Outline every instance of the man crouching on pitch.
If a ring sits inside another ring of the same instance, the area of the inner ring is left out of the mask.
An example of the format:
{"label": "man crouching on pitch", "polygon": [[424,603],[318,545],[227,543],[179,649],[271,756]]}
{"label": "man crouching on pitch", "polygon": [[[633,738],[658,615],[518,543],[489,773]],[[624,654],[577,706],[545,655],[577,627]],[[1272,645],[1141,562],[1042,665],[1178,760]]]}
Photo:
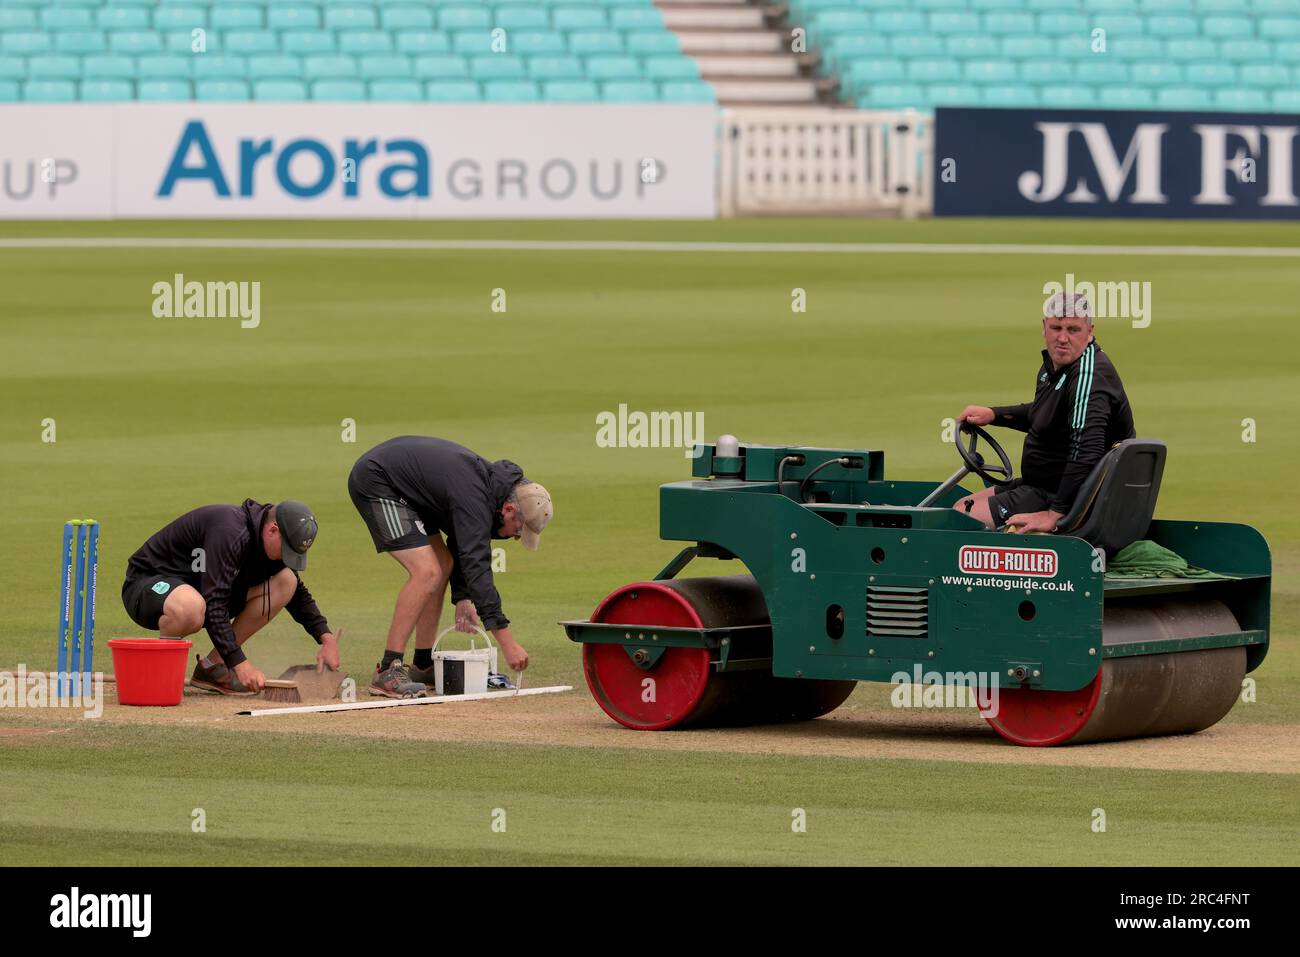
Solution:
{"label": "man crouching on pitch", "polygon": [[[362,455],[349,475],[348,492],[369,530],[377,552],[390,552],[409,577],[399,592],[384,654],[368,691],[391,698],[418,694],[434,684],[432,654],[448,583],[451,587],[456,629],[468,632],[478,625],[492,632],[510,668],[519,672],[528,666],[528,655],[512,636],[491,571],[491,539],[520,538],[525,549],[537,550],[539,536],[554,515],[550,496],[542,486],[528,481],[519,466],[505,459],[489,463],[469,449],[448,440],[419,436],[402,436],[388,440]],[[403,664],[403,654],[413,628],[417,634],[413,668]]]}
{"label": "man crouching on pitch", "polygon": [[241,646],[284,608],[319,644],[317,667],[339,668],[339,652],[336,638],[297,573],[306,568],[306,552],[317,536],[318,524],[307,505],[291,499],[272,506],[247,499],[240,505],[209,505],[189,511],[154,534],[130,558],[121,597],[134,623],[168,638],[183,638],[205,627],[215,648],[195,666],[190,684],[227,695],[252,695],[263,689],[266,677],[247,660]]}

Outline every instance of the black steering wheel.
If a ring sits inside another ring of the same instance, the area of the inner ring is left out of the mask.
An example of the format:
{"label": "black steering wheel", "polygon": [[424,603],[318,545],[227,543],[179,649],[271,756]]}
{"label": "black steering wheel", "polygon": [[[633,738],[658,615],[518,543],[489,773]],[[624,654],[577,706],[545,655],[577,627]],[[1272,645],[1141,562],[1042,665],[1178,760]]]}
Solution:
{"label": "black steering wheel", "polygon": [[[1013,479],[1014,471],[1009,457],[1005,451],[984,429],[964,420],[960,424],[955,443],[960,456],[969,472],[974,473],[990,485],[1005,484]],[[980,437],[984,439],[1001,461],[1001,466],[986,464],[984,458],[976,449]],[[968,448],[961,439],[961,432],[968,432],[973,436]]]}

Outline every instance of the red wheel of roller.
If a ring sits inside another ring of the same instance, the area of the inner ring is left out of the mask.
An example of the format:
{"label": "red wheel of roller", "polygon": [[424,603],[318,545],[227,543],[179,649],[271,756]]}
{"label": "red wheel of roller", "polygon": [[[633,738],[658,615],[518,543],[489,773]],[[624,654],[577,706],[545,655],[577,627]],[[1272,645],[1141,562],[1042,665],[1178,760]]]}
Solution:
{"label": "red wheel of roller", "polygon": [[[1041,746],[1189,733],[1205,730],[1227,714],[1239,694],[1246,667],[1245,647],[1227,647],[1202,650],[1105,658],[1094,679],[1080,690],[1064,692],[1016,688],[999,690],[998,714],[985,719],[1002,737],[1019,745]],[[1236,632],[1241,629],[1231,611],[1219,600],[1181,601],[1161,599],[1118,603],[1104,609],[1103,644],[1111,646]]]}
{"label": "red wheel of roller", "polygon": [[[650,672],[637,666],[620,644],[584,644],[583,649],[584,670],[589,689],[600,707],[614,720],[630,728],[642,730],[664,730],[691,721],[708,690],[713,673],[709,649],[668,647]],[[639,626],[703,627],[703,623],[690,602],[676,589],[663,582],[642,582],[625,586],[610,594],[593,613],[591,621]]]}

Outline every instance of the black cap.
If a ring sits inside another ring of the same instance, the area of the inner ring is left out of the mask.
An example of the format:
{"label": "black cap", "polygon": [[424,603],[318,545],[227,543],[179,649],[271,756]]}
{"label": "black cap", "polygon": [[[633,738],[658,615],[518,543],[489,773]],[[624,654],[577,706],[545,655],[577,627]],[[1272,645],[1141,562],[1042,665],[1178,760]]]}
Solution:
{"label": "black cap", "polygon": [[282,542],[282,561],[288,567],[296,571],[303,571],[306,566],[306,552],[317,538],[318,526],[315,516],[305,503],[294,500],[286,500],[276,506],[276,522],[280,530]]}

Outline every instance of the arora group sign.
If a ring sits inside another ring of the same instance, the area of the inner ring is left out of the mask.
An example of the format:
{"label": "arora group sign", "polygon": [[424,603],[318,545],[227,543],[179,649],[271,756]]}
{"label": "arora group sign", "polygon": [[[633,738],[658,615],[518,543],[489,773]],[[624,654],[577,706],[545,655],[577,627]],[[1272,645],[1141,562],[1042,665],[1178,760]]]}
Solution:
{"label": "arora group sign", "polygon": [[533,218],[708,218],[716,215],[716,108],[711,104],[292,104],[123,104],[0,105],[0,218],[133,217],[166,218],[270,217]]}
{"label": "arora group sign", "polygon": [[936,215],[1076,216],[1235,219],[1300,219],[1297,170],[1300,115],[1023,109],[939,109],[935,112],[934,209]]}

